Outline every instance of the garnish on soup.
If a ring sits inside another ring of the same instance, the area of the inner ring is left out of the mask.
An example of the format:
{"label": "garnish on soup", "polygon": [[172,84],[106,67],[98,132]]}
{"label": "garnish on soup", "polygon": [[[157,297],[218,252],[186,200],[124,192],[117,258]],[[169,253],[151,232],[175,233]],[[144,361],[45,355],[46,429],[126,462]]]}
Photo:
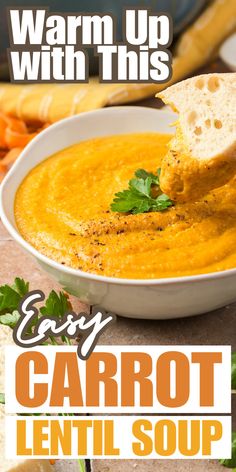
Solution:
{"label": "garnish on soup", "polygon": [[154,174],[143,169],[138,169],[135,173],[135,178],[131,179],[128,184],[130,186],[126,190],[116,193],[110,208],[115,212],[138,214],[151,211],[162,211],[173,205],[172,202],[167,195],[160,193],[160,182],[159,184],[160,169],[157,170],[157,175]]}

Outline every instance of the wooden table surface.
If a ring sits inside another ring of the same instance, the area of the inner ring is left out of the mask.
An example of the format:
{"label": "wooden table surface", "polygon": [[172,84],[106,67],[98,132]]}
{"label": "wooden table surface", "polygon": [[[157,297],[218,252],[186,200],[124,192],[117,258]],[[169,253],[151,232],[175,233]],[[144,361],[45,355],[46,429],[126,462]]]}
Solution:
{"label": "wooden table surface", "polygon": [[[163,321],[152,321],[118,318],[116,323],[104,333],[100,339],[100,344],[150,344],[154,345],[173,344],[202,344],[231,345],[233,350],[236,350],[236,303],[234,304],[204,315],[184,319]],[[11,283],[16,276],[22,277],[29,281],[31,289],[41,288],[46,294],[53,288],[59,288],[37,265],[33,259],[23,251],[12,239],[0,222],[0,284]],[[223,472],[228,469],[222,468],[217,461],[195,460],[121,460],[93,460],[90,465],[93,472],[187,472]],[[77,470],[75,462],[58,461],[61,463],[56,467],[58,471],[68,472]],[[159,107],[157,99],[149,99],[140,104],[146,106]],[[85,308],[78,300],[74,300],[75,311],[80,311]],[[233,401],[233,414],[234,430],[236,427],[236,401]],[[209,70],[225,70],[222,64],[218,63]]]}

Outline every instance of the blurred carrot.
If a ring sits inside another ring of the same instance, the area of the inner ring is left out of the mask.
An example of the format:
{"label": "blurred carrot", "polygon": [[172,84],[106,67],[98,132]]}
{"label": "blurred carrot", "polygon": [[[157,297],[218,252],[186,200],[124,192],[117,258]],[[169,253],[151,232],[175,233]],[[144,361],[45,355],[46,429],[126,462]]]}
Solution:
{"label": "blurred carrot", "polygon": [[1,112],[0,113],[0,183],[10,167],[15,161],[21,152],[24,147],[41,131],[50,125],[46,123],[39,128],[39,124],[31,124],[28,129],[24,121],[19,119],[8,116]]}
{"label": "blurred carrot", "polygon": [[34,133],[25,133],[25,134],[17,132],[8,127],[5,131],[5,141],[7,145],[8,148],[11,149],[16,147],[20,147],[22,148],[26,146],[37,134],[36,132]]}
{"label": "blurred carrot", "polygon": [[6,174],[7,170],[7,169],[6,167],[1,165],[1,162],[0,165],[0,182],[2,181]]}
{"label": "blurred carrot", "polygon": [[[9,151],[8,152],[4,151],[4,155],[0,160],[0,182],[2,181],[5,176],[7,172],[11,166],[15,161],[21,152],[22,150],[22,148],[14,148]],[[0,156],[3,155],[3,151],[0,150]]]}
{"label": "blurred carrot", "polygon": [[1,165],[9,167],[9,166],[13,164],[18,157],[21,152],[22,152],[22,148],[15,147],[17,148],[13,148],[5,154],[1,161]]}
{"label": "blurred carrot", "polygon": [[0,147],[5,148],[6,146],[5,137],[6,123],[4,119],[0,116]]}
{"label": "blurred carrot", "polygon": [[0,149],[0,160],[5,157],[6,153],[7,153],[7,149]]}
{"label": "blurred carrot", "polygon": [[10,117],[1,113],[0,116],[1,116],[3,120],[5,120],[7,127],[11,128],[11,129],[20,133],[27,133],[27,127],[25,123],[22,120]]}
{"label": "blurred carrot", "polygon": [[23,134],[27,133],[27,128],[24,122],[20,120],[13,118],[7,116],[2,113],[0,113],[0,147],[8,147],[6,136],[6,133],[10,130]]}

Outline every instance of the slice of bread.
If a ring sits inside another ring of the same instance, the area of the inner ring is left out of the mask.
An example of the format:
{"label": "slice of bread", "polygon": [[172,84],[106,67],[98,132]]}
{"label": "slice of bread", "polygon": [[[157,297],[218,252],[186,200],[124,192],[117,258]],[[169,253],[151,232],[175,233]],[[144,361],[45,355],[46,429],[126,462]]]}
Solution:
{"label": "slice of bread", "polygon": [[236,158],[236,73],[226,73],[222,74],[207,74],[194,77],[183,81],[166,89],[158,95],[165,103],[170,105],[175,111],[179,113],[179,125],[184,138],[187,149],[192,157],[202,159],[209,159],[228,154],[232,157]]}
{"label": "slice of bread", "polygon": [[222,74],[207,74],[194,77],[183,81],[166,89],[158,95],[166,104],[170,105],[175,112],[179,113],[179,118],[176,124],[176,134],[170,143],[168,152],[163,161],[160,183],[162,190],[175,200],[184,201],[189,199],[193,200],[202,196],[211,190],[227,183],[233,176],[236,171],[236,73],[226,73]]}

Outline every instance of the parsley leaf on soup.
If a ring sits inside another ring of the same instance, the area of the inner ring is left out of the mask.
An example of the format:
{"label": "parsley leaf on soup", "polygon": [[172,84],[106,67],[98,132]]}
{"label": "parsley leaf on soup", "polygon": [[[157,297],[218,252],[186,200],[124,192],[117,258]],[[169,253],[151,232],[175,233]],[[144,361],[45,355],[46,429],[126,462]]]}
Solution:
{"label": "parsley leaf on soup", "polygon": [[152,183],[158,185],[159,187],[159,177],[158,173],[160,169],[157,170],[157,175],[154,174],[143,169],[139,169],[135,172],[135,176],[140,179],[144,179],[144,180],[148,178],[149,176],[152,180]]}
{"label": "parsley leaf on soup", "polygon": [[111,204],[111,210],[115,212],[137,214],[152,211],[162,211],[173,205],[173,204],[167,195],[160,193],[159,182],[160,170],[158,170],[156,175],[143,169],[138,169],[135,173],[135,178],[131,179],[128,184],[128,188],[120,192],[116,193],[112,203]]}

